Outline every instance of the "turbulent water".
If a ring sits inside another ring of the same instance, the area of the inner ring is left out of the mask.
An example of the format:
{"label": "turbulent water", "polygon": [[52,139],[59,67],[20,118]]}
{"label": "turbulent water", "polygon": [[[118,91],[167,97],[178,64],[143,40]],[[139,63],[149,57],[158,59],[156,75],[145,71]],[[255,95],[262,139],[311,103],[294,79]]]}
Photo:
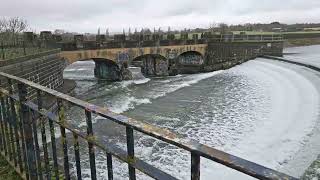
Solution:
{"label": "turbulent water", "polygon": [[[259,58],[227,70],[191,75],[178,75],[173,77],[153,78],[139,78],[135,80],[111,83],[95,79],[93,73],[94,61],[78,62],[68,66],[64,73],[64,78],[76,80],[77,86],[75,90],[76,97],[107,108],[117,113],[122,113],[132,118],[166,128],[212,147],[216,148],[281,171],[297,177],[301,175],[308,166],[316,157],[320,149],[320,142],[316,140],[320,137],[319,123],[320,81],[320,74],[316,72],[303,67]],[[185,151],[137,133],[135,137],[135,152],[139,158],[181,179],[190,179],[190,155]],[[100,117],[94,117],[94,131],[96,136],[106,144],[112,144],[125,149],[125,129]],[[250,179],[249,177],[228,168],[201,158],[201,173],[202,179]],[[306,47],[287,49],[288,52],[297,52],[300,54],[291,54],[287,58],[308,62],[320,64],[320,46]],[[69,123],[85,130],[85,119],[83,114],[78,112],[74,107],[68,111]],[[97,172],[99,179],[107,179],[106,156],[97,150]],[[115,179],[124,179],[127,175],[127,165],[114,160]],[[83,155],[82,166],[85,177],[89,178],[90,174],[87,156]],[[138,178],[143,179],[148,178],[139,173]],[[82,154],[86,154],[87,148],[84,148]]]}

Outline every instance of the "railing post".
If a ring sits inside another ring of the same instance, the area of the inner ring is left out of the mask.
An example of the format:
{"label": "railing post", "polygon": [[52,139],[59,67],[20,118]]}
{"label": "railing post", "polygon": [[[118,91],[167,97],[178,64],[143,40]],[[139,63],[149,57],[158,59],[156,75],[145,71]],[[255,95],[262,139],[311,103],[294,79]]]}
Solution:
{"label": "railing post", "polygon": [[5,125],[5,114],[4,110],[3,106],[4,107],[3,95],[1,92],[0,97],[1,95],[0,104],[1,102],[0,114],[1,112],[0,116],[1,132],[1,150],[4,151],[5,154],[7,154],[6,140]]}
{"label": "railing post", "polygon": [[65,125],[65,117],[63,103],[61,99],[57,99],[58,110],[59,122],[62,124],[61,126],[60,124],[61,136],[61,143],[63,147],[64,161],[64,171],[65,179],[68,180],[70,179],[69,166],[68,156],[68,152],[67,141],[65,128],[62,126],[63,125]]}
{"label": "railing post", "polygon": [[26,174],[29,174],[31,180],[37,180],[36,158],[35,156],[33,142],[32,126],[32,122],[30,118],[30,112],[28,107],[24,104],[26,101],[27,92],[27,88],[24,84],[20,83],[18,83],[18,89],[20,105],[21,117],[21,119],[23,123],[24,135],[26,147],[26,151],[28,168],[29,172]]}
{"label": "railing post", "polygon": [[[134,139],[133,130],[132,128],[127,126],[126,129],[127,146],[128,157],[128,161],[131,162],[135,161],[134,152]],[[129,174],[129,178],[130,180],[134,180],[136,179],[135,168],[133,167],[129,164],[128,163]]]}
{"label": "railing post", "polygon": [[14,146],[15,143],[13,127],[13,122],[12,115],[10,109],[11,105],[10,107],[10,99],[9,101],[10,97],[8,95],[7,98],[5,100],[7,107],[6,105],[7,116],[8,128],[9,132],[8,130],[10,141],[9,141],[10,143],[11,155],[12,157],[10,159],[11,161],[12,159],[14,164],[16,167],[17,163],[16,158],[15,145]]}
{"label": "railing post", "polygon": [[[11,111],[13,124],[15,136],[17,154],[17,162],[19,166],[21,172],[23,172],[23,166],[22,162],[21,153],[20,140],[18,131],[18,123],[16,111],[14,99],[10,97]],[[8,79],[9,90],[9,94],[13,95],[13,90],[12,83],[11,79]]]}
{"label": "railing post", "polygon": [[[91,174],[91,178],[92,180],[96,180],[96,171],[95,158],[95,154],[94,145],[90,142],[88,142],[89,154],[90,164]],[[92,119],[91,112],[90,112],[87,110],[85,110],[87,125],[87,134],[90,138],[94,139],[92,124]]]}
{"label": "railing post", "polygon": [[106,153],[107,159],[107,166],[108,176],[108,180],[113,180],[113,170],[112,159],[112,155],[110,153]]}
{"label": "railing post", "polygon": [[8,132],[7,120],[8,116],[7,114],[5,100],[4,101],[4,96],[5,95],[1,94],[1,108],[2,114],[3,130],[3,135],[4,151],[5,155],[9,155],[9,157],[11,152],[10,148]]}
{"label": "railing post", "polygon": [[193,152],[191,152],[191,180],[200,180],[200,156],[197,154]]}
{"label": "railing post", "polygon": [[[52,151],[53,167],[54,175],[56,180],[59,180],[59,172],[57,158],[57,150],[56,146],[55,131],[54,125],[52,120],[50,118],[49,121],[49,127],[50,131],[51,145]],[[53,179],[52,177],[51,179]]]}
{"label": "railing post", "polygon": [[36,118],[37,113],[33,110],[31,110],[32,118],[32,122],[33,134],[34,140],[35,152],[37,163],[37,169],[39,180],[43,180],[42,171],[41,161],[40,154],[40,149],[38,141],[37,123],[37,116]]}
{"label": "railing post", "polygon": [[[45,173],[45,177],[46,175],[47,179],[51,179],[51,174],[49,170],[49,159],[48,155],[47,140],[46,135],[45,122],[45,118],[40,114],[39,113],[39,118],[41,130],[41,135],[43,150],[44,159]],[[40,112],[42,109],[42,100],[41,91],[39,90],[37,90],[37,97],[38,111]]]}
{"label": "railing post", "polygon": [[78,135],[75,133],[73,133],[74,141],[74,151],[75,155],[76,167],[77,175],[77,179],[80,180],[82,179],[81,170],[80,157],[79,146]]}

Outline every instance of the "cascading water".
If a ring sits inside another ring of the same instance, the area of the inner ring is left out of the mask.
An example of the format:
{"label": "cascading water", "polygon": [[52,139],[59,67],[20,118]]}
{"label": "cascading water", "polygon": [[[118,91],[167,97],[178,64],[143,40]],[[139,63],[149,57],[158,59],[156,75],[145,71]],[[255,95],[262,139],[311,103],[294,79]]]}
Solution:
{"label": "cascading water", "polygon": [[[294,65],[262,59],[257,59],[237,66],[228,70],[190,75],[181,75],[166,77],[144,78],[140,68],[134,67],[129,68],[133,75],[133,80],[111,83],[94,79],[90,73],[85,76],[84,72],[92,72],[92,62],[74,64],[66,69],[65,78],[75,79],[77,83],[76,96],[82,99],[136,119],[162,127],[187,136],[200,142],[272,168],[285,172],[297,177],[301,175],[318,154],[320,147],[320,142],[315,140],[320,134],[319,126],[320,82],[319,78],[320,74]],[[189,178],[190,155],[174,147],[139,134],[135,134],[135,152],[138,157],[159,168],[182,179]],[[94,135],[106,143],[110,143],[119,147],[125,149],[125,130],[119,126],[98,116],[94,118]],[[249,177],[207,160],[201,158],[201,173],[202,179],[250,179]],[[85,132],[85,117],[70,108],[68,113],[69,123],[82,128]],[[106,157],[97,150],[97,171],[99,179],[106,179]],[[115,179],[123,179],[127,177],[127,166],[115,160]],[[85,155],[83,156],[82,167],[88,179],[90,176],[89,165]],[[307,52],[303,57],[300,53],[299,58],[319,58],[320,54],[309,56]],[[304,48],[315,48],[311,46],[300,49],[304,53]],[[139,174],[140,178],[145,179],[146,177]],[[73,153],[72,148],[69,153]]]}

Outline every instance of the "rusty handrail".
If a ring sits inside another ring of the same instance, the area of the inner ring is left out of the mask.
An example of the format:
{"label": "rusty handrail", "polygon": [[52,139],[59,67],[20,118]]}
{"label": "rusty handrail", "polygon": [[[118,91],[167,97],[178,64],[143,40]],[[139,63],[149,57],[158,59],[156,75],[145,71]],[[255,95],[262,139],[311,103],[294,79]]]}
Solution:
{"label": "rusty handrail", "polygon": [[[133,143],[133,130],[135,130],[188,151],[191,153],[191,176],[192,180],[196,180],[200,179],[200,156],[224,165],[231,168],[248,175],[260,179],[297,179],[288,175],[241,158],[205,145],[165,129],[161,128],[127,117],[123,115],[114,113],[105,108],[86,102],[70,96],[45,87],[27,80],[1,72],[0,71],[0,76],[20,84],[19,89],[23,89],[25,86],[34,88],[39,92],[43,92],[58,98],[58,109],[63,108],[60,101],[65,101],[82,108],[85,110],[87,116],[88,134],[86,135],[82,134],[76,130],[68,127],[64,121],[62,121],[64,115],[59,112],[57,115],[41,108],[41,104],[37,105],[31,102],[24,102],[22,98],[12,94],[8,91],[2,89],[0,93],[22,103],[22,107],[27,107],[33,111],[39,112],[41,116],[49,118],[49,122],[54,122],[58,124],[62,130],[67,129],[71,131],[75,136],[84,138],[88,142],[89,148],[91,173],[91,177],[95,180],[95,170],[94,151],[92,154],[92,147],[96,146],[107,152],[107,157],[115,156],[128,163],[130,179],[135,179],[135,169],[138,169],[150,176],[157,179],[175,179],[174,177],[142,161],[134,156]],[[93,134],[92,130],[91,113],[94,113],[126,127],[127,139],[127,152],[123,152],[123,150],[110,148],[98,143],[91,138]],[[68,164],[64,164],[66,176],[68,171]],[[62,131],[62,138],[65,138],[65,131]],[[112,175],[112,170],[110,173],[108,165],[108,174]],[[64,157],[66,162],[68,162],[68,158]],[[66,144],[62,145],[66,148]]]}

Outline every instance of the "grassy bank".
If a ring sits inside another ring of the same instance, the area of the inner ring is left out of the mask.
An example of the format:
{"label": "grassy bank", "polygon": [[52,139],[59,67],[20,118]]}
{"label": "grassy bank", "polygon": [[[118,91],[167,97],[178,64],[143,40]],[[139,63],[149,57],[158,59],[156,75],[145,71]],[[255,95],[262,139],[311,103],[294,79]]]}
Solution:
{"label": "grassy bank", "polygon": [[0,155],[0,180],[22,180],[22,179],[8,163],[3,157],[4,156]]}
{"label": "grassy bank", "polygon": [[320,37],[318,38],[304,38],[294,39],[290,39],[286,40],[284,46],[287,47],[305,46],[314,45],[320,44]]}

